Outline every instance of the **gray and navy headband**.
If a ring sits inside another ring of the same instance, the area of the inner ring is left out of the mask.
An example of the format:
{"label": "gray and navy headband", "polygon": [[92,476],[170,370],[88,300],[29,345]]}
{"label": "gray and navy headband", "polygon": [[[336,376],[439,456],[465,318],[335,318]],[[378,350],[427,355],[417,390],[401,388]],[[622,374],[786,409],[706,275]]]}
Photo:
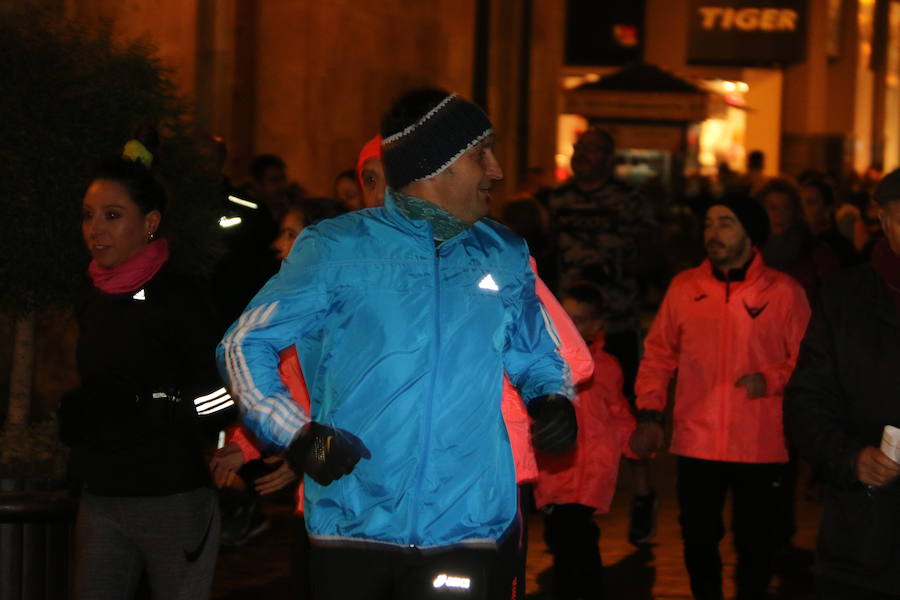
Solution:
{"label": "gray and navy headband", "polygon": [[414,123],[402,130],[384,137],[382,144],[383,161],[393,188],[399,189],[411,183],[434,177],[449,167],[467,151],[493,133],[491,122],[482,110],[474,104],[454,94],[450,94]]}

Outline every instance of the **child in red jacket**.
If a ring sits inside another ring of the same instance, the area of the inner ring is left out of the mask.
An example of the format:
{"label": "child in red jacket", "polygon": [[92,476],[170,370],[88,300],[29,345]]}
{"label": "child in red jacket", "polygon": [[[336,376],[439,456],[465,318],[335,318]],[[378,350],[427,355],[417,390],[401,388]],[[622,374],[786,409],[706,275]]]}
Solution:
{"label": "child in red jacket", "polygon": [[604,350],[601,290],[591,282],[580,282],[563,291],[561,299],[564,308],[581,334],[590,345],[594,363],[593,377],[577,387],[576,413],[579,426],[575,448],[565,455],[537,454],[539,473],[534,489],[536,505],[545,512],[545,541],[554,558],[554,570],[558,599],[602,598],[602,563],[598,547],[599,529],[593,519],[594,512],[608,512],[615,490],[620,460],[623,453],[631,454],[627,443],[636,424],[622,390],[622,371],[616,360]]}

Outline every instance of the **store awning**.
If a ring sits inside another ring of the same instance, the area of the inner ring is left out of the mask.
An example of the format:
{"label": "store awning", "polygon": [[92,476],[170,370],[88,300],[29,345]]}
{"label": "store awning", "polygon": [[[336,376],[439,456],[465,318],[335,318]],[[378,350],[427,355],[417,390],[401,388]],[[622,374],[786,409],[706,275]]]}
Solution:
{"label": "store awning", "polygon": [[564,112],[592,118],[611,120],[678,121],[690,122],[701,121],[709,117],[715,95],[654,65],[648,64],[637,64],[620,70],[594,82],[584,84],[565,93]]}

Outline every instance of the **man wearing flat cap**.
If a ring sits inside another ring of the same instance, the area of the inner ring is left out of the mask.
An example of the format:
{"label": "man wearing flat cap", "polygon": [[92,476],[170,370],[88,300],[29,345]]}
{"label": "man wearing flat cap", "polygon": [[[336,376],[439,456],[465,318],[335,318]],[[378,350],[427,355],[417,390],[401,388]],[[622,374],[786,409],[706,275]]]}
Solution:
{"label": "man wearing flat cap", "polygon": [[[537,298],[526,244],[506,228],[486,219],[491,185],[503,176],[492,150],[493,129],[486,115],[472,103],[440,89],[424,88],[407,93],[394,102],[382,121],[383,159],[389,185],[383,206],[355,212],[306,228],[279,272],[253,300],[219,345],[219,364],[244,408],[244,421],[262,442],[282,451],[295,471],[305,473],[305,516],[312,544],[311,565],[313,596],[317,599],[500,597],[487,589],[500,562],[497,549],[516,529],[517,492],[512,453],[500,409],[501,389],[505,372],[528,405],[535,448],[561,452],[573,444],[576,430],[568,371],[557,349],[558,337]],[[292,400],[277,375],[278,352],[295,344],[312,403],[308,415]]]}
{"label": "man wearing flat cap", "polygon": [[722,599],[722,564],[718,546],[725,532],[722,515],[727,491],[733,498],[732,524],[737,560],[735,575],[738,600],[765,599],[780,530],[772,517],[782,507],[783,479],[788,456],[782,424],[782,392],[795,364],[800,343],[809,318],[809,309],[804,291],[791,277],[764,266],[759,248],[768,236],[768,218],[760,205],[742,194],[719,199],[705,214],[704,237],[708,260],[675,276],[646,339],[636,384],[639,425],[631,440],[632,449],[643,457],[661,448],[663,441],[662,419],[670,381],[677,371],[671,452],[677,456],[677,486],[685,561],[694,598],[700,600]]}
{"label": "man wearing flat cap", "polygon": [[785,391],[785,428],[800,453],[820,468],[825,480],[825,507],[817,543],[817,597],[824,599],[894,599],[900,597],[900,466],[881,450],[885,426],[900,427],[900,169],[885,176],[874,191],[885,238],[875,245],[870,264],[854,266],[841,272],[822,287],[800,353],[796,369]]}

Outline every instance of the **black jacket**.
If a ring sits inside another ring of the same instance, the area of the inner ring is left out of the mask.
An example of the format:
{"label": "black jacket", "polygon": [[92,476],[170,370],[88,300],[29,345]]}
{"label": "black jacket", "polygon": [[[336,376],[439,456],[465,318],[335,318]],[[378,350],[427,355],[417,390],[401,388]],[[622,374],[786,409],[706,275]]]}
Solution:
{"label": "black jacket", "polygon": [[864,446],[879,446],[884,425],[900,426],[900,315],[885,285],[870,264],[846,269],[823,287],[800,350],[797,366],[784,394],[784,413],[786,432],[800,453],[823,469],[827,483],[825,505],[818,545],[818,569],[823,575],[865,588],[900,595],[900,485],[896,481],[883,489],[868,491],[855,477],[855,459]]}
{"label": "black jacket", "polygon": [[217,431],[236,417],[237,407],[227,401],[218,403],[223,409],[200,417],[193,400],[212,394],[221,399],[226,396],[215,365],[215,347],[219,337],[219,325],[205,287],[196,280],[177,273],[166,265],[136,293],[106,294],[91,286],[83,295],[76,309],[80,331],[76,357],[83,386],[65,398],[59,410],[63,440],[73,445],[73,471],[84,480],[87,491],[98,495],[158,496],[191,490],[211,484],[202,452],[214,445]]}

